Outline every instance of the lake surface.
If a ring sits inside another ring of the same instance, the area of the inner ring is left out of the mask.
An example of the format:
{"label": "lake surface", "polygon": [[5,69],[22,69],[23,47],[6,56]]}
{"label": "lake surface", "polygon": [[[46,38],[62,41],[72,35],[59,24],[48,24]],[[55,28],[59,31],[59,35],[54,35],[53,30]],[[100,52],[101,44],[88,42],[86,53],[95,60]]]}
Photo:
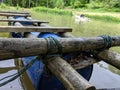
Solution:
{"label": "lake surface", "polygon": [[[33,12],[32,15],[34,19],[49,21],[51,26],[54,26],[69,27],[73,28],[73,30],[72,34],[77,37],[83,37],[98,36],[102,34],[115,35],[119,35],[120,33],[116,28],[116,31],[113,33],[112,31],[115,26],[118,27],[120,27],[118,24],[110,24],[112,23],[106,24],[105,22],[101,23],[101,21],[97,21],[91,20],[88,22],[80,24],[76,24],[74,21],[74,17],[72,16],[55,15],[51,14],[37,13]],[[99,63],[94,65],[93,73],[91,78],[90,81],[90,82],[98,88],[120,88],[120,70],[116,69],[109,65],[103,62],[101,62]],[[26,73],[20,77],[12,82],[2,87],[0,87],[0,90],[6,90],[4,89],[13,90],[34,90],[34,88],[31,83]],[[23,66],[21,61],[11,59],[11,60],[4,61],[0,61],[0,78],[4,77],[8,75],[11,75],[15,73]],[[119,49],[117,49],[118,51],[119,53]],[[113,27],[110,26],[113,25]],[[104,28],[105,30],[102,29]],[[100,28],[101,26],[101,30]]]}

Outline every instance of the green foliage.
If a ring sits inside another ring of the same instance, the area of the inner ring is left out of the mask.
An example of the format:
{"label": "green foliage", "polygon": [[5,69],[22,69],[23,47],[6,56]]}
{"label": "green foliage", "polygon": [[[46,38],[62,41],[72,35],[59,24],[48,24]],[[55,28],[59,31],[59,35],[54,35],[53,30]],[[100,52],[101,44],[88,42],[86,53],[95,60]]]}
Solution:
{"label": "green foliage", "polygon": [[0,6],[0,8],[5,9],[8,7],[3,3],[1,3]]}
{"label": "green foliage", "polygon": [[42,12],[51,13],[63,15],[72,15],[72,11],[69,11],[57,8],[51,9],[52,8],[40,7],[36,7],[32,9],[35,11],[40,12]]}
{"label": "green foliage", "polygon": [[60,8],[64,8],[66,6],[72,6],[74,8],[84,8],[82,7],[87,8],[85,7],[90,8],[96,8],[94,9],[99,8],[114,8],[112,7],[116,8],[120,8],[120,0],[4,0],[4,3],[8,5],[17,6],[17,4],[22,7],[32,7],[39,6],[43,6],[51,8],[56,8],[54,7]]}

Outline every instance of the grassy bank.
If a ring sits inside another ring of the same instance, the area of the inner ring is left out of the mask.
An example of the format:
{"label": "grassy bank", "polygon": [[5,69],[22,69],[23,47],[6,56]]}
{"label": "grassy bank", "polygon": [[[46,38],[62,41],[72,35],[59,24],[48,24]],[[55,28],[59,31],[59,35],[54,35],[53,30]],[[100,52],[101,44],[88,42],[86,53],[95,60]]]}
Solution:
{"label": "grassy bank", "polygon": [[72,16],[72,11],[63,10],[63,9],[54,8],[54,9],[43,7],[36,7],[31,9],[35,10],[33,11],[39,12],[50,13],[62,15],[68,15]]}
{"label": "grassy bank", "polygon": [[95,15],[85,14],[87,17],[92,19],[99,20],[107,22],[120,23],[120,18],[115,17],[106,15]]}

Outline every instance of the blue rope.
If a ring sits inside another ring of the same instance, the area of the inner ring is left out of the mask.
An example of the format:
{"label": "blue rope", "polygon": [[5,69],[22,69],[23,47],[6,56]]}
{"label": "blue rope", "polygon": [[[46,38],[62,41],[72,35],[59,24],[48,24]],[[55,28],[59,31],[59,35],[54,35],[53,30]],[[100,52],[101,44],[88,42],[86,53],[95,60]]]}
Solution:
{"label": "blue rope", "polygon": [[112,38],[110,36],[106,35],[102,35],[98,37],[102,37],[104,41],[104,45],[103,50],[108,49],[112,46]]}
{"label": "blue rope", "polygon": [[95,50],[90,50],[90,53],[94,55],[96,57],[99,53],[101,51],[108,49],[112,46],[112,38],[110,36],[106,35],[102,35],[98,37],[102,37],[104,41],[104,45],[103,48]]}
{"label": "blue rope", "polygon": [[[53,56],[61,56],[62,54],[62,47],[58,40],[55,38],[51,36],[52,37],[45,38],[46,42],[47,40],[47,45],[48,51],[46,55],[41,55],[41,57],[43,61],[44,64],[47,64],[49,62],[45,59]],[[54,47],[56,46],[58,50],[57,49],[58,53],[57,54],[53,53],[54,51]]]}
{"label": "blue rope", "polygon": [[47,46],[48,50],[47,54],[49,55],[54,53],[51,53],[55,50],[53,48],[56,46],[57,46],[58,52],[60,55],[62,52],[62,47],[58,40],[56,38],[52,37],[45,38],[46,42],[47,40]]}
{"label": "blue rope", "polygon": [[1,81],[10,77],[13,77],[9,79],[1,83],[0,82],[0,87],[1,87],[14,80],[20,76],[21,75],[34,64],[35,61],[39,60],[39,57],[36,57],[36,58],[30,61],[26,66],[21,69],[19,69],[21,70],[16,73],[12,75],[4,77],[5,78],[0,79],[0,81]]}

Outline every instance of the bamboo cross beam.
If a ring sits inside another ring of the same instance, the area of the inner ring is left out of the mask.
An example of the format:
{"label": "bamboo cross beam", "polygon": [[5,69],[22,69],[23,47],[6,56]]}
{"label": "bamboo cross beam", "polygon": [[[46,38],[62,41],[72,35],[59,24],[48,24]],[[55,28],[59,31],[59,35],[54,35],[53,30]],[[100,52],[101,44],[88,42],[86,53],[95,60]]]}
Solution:
{"label": "bamboo cross beam", "polygon": [[[49,41],[52,42],[49,40],[47,40],[43,38],[33,38],[35,39],[29,38],[0,38],[0,59],[19,58],[18,57],[30,56],[35,55],[46,54],[48,52],[48,48],[51,48],[52,49],[51,53],[57,53],[59,52],[58,47],[57,45],[53,45],[52,47],[49,47],[48,44]],[[62,47],[61,49],[61,53],[69,53],[78,51],[82,51],[98,49],[104,48],[104,39],[100,37],[92,37],[90,38],[61,38],[57,39],[57,40],[61,46]],[[120,37],[118,36],[114,37],[110,37],[112,38],[112,46],[120,46]]]}
{"label": "bamboo cross beam", "polygon": [[20,20],[10,19],[12,20],[8,19],[0,19],[0,22],[14,22],[12,23],[19,22],[25,22],[36,23],[38,24],[39,27],[41,23],[50,23],[46,21],[34,20]]}
{"label": "bamboo cross beam", "polygon": [[102,60],[109,64],[110,64],[120,70],[120,54],[117,53],[109,50],[106,50],[99,52],[100,53],[96,56],[98,57]]}
{"label": "bamboo cross beam", "polygon": [[26,17],[30,17],[32,15],[28,14],[21,14],[9,13],[0,13],[0,16],[4,16],[8,17],[11,16],[15,16]]}
{"label": "bamboo cross beam", "polygon": [[55,56],[57,57],[53,57],[47,58],[45,59],[49,62],[46,64],[47,66],[50,70],[63,84],[67,90],[96,90],[94,86],[92,85],[86,80],[78,73],[64,60],[62,58]]}
{"label": "bamboo cross beam", "polygon": [[28,12],[21,12],[9,11],[0,11],[0,13],[8,13],[19,14],[31,14]]}
{"label": "bamboo cross beam", "polygon": [[30,27],[26,26],[22,26],[24,27],[18,26],[0,26],[0,32],[72,32],[72,29],[68,27],[42,27],[36,26],[37,27],[32,26],[28,26]]}

